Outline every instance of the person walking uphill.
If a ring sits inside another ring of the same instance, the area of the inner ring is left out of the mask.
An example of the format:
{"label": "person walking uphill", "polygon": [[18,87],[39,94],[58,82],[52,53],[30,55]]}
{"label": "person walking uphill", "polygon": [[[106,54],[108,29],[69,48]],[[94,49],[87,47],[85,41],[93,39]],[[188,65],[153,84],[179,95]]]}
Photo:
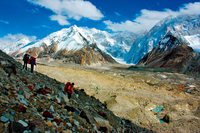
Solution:
{"label": "person walking uphill", "polygon": [[34,67],[35,64],[36,66],[36,58],[34,57],[32,57],[30,58],[28,63],[31,64],[31,73],[33,73]]}
{"label": "person walking uphill", "polygon": [[68,95],[68,99],[70,99],[72,95],[74,86],[74,83],[67,82],[64,89],[64,93],[68,92],[67,93]]}
{"label": "person walking uphill", "polygon": [[29,54],[25,54],[23,58],[24,63],[23,68],[24,70],[24,67],[27,71],[27,66],[29,59]]}

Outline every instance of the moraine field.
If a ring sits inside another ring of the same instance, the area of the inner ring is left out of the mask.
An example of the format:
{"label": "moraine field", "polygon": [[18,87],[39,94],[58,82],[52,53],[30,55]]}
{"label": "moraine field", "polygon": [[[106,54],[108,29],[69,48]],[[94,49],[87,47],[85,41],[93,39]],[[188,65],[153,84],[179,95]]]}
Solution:
{"label": "moraine field", "polygon": [[48,63],[38,64],[35,68],[36,71],[44,74],[61,82],[65,83],[68,81],[75,82],[75,89],[84,89],[87,94],[96,98],[107,105],[107,108],[114,112],[117,116],[125,118],[130,120],[134,123],[140,126],[159,132],[183,132],[187,133],[191,132],[200,132],[200,78],[193,77],[182,74],[166,72],[162,72],[158,70],[149,70],[127,69],[131,66],[119,65],[112,65],[97,67],[89,67],[77,65],[68,64],[64,64],[57,62]]}

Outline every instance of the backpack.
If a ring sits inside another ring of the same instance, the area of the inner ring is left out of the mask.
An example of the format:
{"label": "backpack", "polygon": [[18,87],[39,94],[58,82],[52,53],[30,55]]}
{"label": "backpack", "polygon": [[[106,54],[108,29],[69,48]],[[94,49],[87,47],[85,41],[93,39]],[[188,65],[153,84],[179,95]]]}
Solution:
{"label": "backpack", "polygon": [[68,91],[68,87],[72,84],[69,82],[67,82],[64,89],[64,92],[67,92]]}
{"label": "backpack", "polygon": [[73,84],[70,84],[67,89],[68,94],[69,93],[73,93],[73,88],[74,88]]}
{"label": "backpack", "polygon": [[36,65],[36,58],[32,57],[31,57],[28,62],[30,64]]}

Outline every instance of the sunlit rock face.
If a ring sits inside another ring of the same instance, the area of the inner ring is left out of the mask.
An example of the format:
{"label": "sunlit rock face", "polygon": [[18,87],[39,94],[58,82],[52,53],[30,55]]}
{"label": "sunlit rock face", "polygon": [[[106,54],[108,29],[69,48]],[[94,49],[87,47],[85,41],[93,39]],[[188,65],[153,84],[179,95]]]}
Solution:
{"label": "sunlit rock face", "polygon": [[162,68],[170,70],[177,72],[185,73],[196,74],[196,75],[200,74],[199,54],[195,52],[192,48],[187,45],[182,41],[175,37],[170,33],[168,33],[160,42],[155,48],[143,57],[137,65],[140,66],[142,66],[154,68]]}

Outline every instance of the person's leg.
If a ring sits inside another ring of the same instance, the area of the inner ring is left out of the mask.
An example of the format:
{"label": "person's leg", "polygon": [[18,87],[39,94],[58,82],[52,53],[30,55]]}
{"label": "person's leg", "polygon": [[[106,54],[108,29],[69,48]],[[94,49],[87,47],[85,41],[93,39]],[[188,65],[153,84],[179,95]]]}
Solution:
{"label": "person's leg", "polygon": [[31,64],[31,73],[33,73],[34,65]]}
{"label": "person's leg", "polygon": [[25,68],[27,71],[27,63],[25,63]]}
{"label": "person's leg", "polygon": [[25,68],[25,64],[26,64],[24,60],[23,70]]}
{"label": "person's leg", "polygon": [[68,99],[72,98],[71,97],[71,93],[68,93]]}

